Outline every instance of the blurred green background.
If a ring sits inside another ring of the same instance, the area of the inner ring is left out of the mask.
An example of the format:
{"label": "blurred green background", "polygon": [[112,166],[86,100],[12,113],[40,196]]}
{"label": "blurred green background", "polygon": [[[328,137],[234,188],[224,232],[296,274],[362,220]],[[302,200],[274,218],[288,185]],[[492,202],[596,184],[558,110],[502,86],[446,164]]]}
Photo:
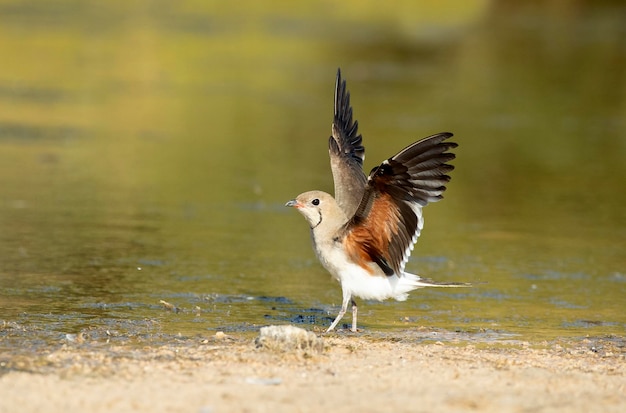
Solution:
{"label": "blurred green background", "polygon": [[[444,201],[425,209],[426,226],[406,269],[442,281],[468,281],[481,284],[464,291],[417,290],[407,302],[362,303],[361,327],[371,331],[429,327],[519,337],[526,340],[593,335],[623,335],[626,328],[626,190],[626,7],[622,1],[397,1],[384,6],[374,1],[253,2],[189,1],[0,1],[0,276],[1,340],[9,346],[18,335],[58,341],[66,333],[106,329],[124,337],[143,334],[202,334],[209,330],[253,330],[264,324],[290,322],[326,326],[341,304],[340,288],[314,259],[305,221],[283,203],[310,188],[333,192],[327,153],[336,69],[341,66],[366,148],[366,171],[416,139],[441,131],[452,131],[458,144],[456,167]],[[181,308],[179,314],[163,310],[161,298]]]}

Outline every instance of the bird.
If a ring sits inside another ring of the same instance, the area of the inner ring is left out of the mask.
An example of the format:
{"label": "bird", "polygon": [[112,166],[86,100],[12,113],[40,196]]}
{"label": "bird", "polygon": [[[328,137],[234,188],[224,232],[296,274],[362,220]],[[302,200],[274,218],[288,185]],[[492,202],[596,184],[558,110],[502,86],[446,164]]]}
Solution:
{"label": "bird", "polygon": [[363,171],[365,151],[350,101],[350,94],[338,68],[336,77],[334,97],[334,115],[328,144],[331,169],[334,183],[334,196],[319,190],[304,192],[284,205],[296,209],[308,221],[315,253],[323,267],[342,285],[342,306],[337,316],[325,332],[332,332],[347,312],[348,304],[352,305],[352,332],[357,332],[357,306],[355,297],[367,300],[406,300],[410,291],[424,287],[458,287],[470,285],[466,283],[440,283],[405,271],[405,267],[424,224],[422,209],[427,204],[441,200],[454,166],[448,163],[456,157],[450,150],[456,148],[457,144],[447,140],[454,135],[448,132],[434,134],[409,145],[371,170],[367,177]]}

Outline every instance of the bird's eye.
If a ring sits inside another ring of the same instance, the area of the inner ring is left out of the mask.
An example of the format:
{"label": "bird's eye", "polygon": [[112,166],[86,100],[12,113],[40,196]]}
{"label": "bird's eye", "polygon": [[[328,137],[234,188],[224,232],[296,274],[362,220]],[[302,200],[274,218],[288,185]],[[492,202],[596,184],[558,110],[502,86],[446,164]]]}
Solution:
{"label": "bird's eye", "polygon": [[320,200],[316,198],[312,200],[311,203],[315,206],[319,205],[320,204]]}

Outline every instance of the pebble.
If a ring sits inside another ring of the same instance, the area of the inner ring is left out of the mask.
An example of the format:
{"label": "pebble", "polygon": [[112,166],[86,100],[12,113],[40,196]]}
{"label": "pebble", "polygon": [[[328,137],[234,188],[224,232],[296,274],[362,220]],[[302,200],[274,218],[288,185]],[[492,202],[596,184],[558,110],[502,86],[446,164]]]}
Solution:
{"label": "pebble", "polygon": [[257,347],[286,352],[302,350],[309,351],[322,352],[324,346],[323,339],[315,335],[315,333],[290,325],[284,325],[276,326],[261,327],[259,336],[255,341]]}

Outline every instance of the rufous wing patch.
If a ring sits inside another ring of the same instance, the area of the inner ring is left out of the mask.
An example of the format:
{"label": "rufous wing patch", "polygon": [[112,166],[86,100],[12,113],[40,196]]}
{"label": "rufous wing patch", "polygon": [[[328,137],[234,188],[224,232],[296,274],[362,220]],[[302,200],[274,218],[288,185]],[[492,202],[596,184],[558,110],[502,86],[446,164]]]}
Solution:
{"label": "rufous wing patch", "polygon": [[389,251],[391,240],[399,233],[400,214],[398,207],[389,194],[379,193],[373,200],[368,214],[359,222],[351,226],[343,241],[348,256],[356,263],[373,275],[374,271],[370,263],[376,263],[387,275],[391,275],[395,272],[390,265],[392,258]]}

